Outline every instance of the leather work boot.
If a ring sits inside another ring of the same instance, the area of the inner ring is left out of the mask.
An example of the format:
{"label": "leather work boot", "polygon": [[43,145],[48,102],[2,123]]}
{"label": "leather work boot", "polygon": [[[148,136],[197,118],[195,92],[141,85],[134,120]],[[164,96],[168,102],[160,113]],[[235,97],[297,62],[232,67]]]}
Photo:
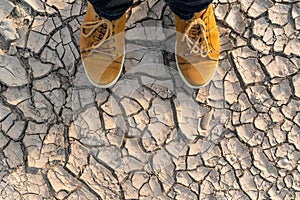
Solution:
{"label": "leather work boot", "polygon": [[117,20],[111,21],[100,16],[96,13],[91,3],[88,3],[87,11],[85,15],[83,25],[79,28],[81,28],[80,35],[80,49],[81,55],[83,62],[84,68],[88,78],[93,85],[100,88],[107,88],[113,86],[117,81],[121,74],[123,67],[124,58],[125,50],[125,32],[126,14],[125,14]]}
{"label": "leather work boot", "polygon": [[195,89],[205,85],[209,83],[213,76],[216,70],[218,64],[218,60],[220,53],[220,40],[212,5],[211,3],[206,10],[196,13],[191,20],[183,20],[175,15],[176,29],[176,61],[178,70],[184,82],[190,87]]}

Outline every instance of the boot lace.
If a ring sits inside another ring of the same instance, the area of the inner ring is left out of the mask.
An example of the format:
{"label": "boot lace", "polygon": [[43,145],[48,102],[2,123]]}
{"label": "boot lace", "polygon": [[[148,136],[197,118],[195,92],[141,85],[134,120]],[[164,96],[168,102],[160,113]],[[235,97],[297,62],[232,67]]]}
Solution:
{"label": "boot lace", "polygon": [[[199,53],[202,57],[206,57],[209,53],[213,52],[212,51],[208,41],[206,34],[207,33],[206,26],[205,22],[200,18],[198,18],[189,23],[189,24],[186,28],[182,38],[182,42],[186,41],[187,47],[188,45],[188,50],[190,50],[189,55],[199,55]],[[210,32],[213,31],[212,29]]]}
{"label": "boot lace", "polygon": [[[102,19],[91,22],[87,22],[83,24],[83,25],[79,27],[82,29],[82,33],[83,37],[87,38],[91,37],[96,31],[99,35],[99,37],[93,36],[96,40],[96,42],[91,45],[92,46],[83,50],[85,52],[90,52],[87,56],[93,53],[93,52],[103,54],[109,56],[117,57],[118,55],[110,53],[116,49],[114,48],[105,48],[101,46],[104,44],[109,44],[115,41],[111,38],[113,34],[113,26],[112,22],[106,19]],[[89,30],[86,34],[84,30]]]}

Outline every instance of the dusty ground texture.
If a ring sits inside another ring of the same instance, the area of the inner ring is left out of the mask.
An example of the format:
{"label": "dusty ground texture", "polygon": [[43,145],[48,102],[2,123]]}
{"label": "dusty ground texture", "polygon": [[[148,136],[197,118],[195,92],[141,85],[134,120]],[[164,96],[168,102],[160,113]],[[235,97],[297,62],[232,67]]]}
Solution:
{"label": "dusty ground texture", "polygon": [[300,2],[295,0],[265,0],[261,1],[247,0],[215,0],[214,4],[221,36],[222,50],[218,71],[209,85],[197,91],[187,88],[180,79],[174,61],[174,27],[173,15],[163,1],[153,0],[136,2],[135,6],[128,12],[125,70],[119,82],[111,89],[97,89],[90,85],[84,73],[78,49],[79,27],[86,8],[81,0],[1,0],[0,9],[0,200],[18,199],[178,199],[182,200],[211,199],[286,199],[300,199],[300,52]]}

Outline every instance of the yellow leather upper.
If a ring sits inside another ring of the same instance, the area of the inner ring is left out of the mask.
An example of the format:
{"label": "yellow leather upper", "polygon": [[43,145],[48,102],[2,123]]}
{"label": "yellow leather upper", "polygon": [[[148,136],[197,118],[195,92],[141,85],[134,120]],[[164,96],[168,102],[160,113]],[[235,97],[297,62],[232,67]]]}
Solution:
{"label": "yellow leather upper", "polygon": [[[183,20],[175,15],[176,29],[176,39],[177,43],[176,48],[177,64],[179,67],[181,73],[184,77],[187,82],[193,87],[197,87],[202,86],[208,83],[211,79],[216,69],[218,63],[218,59],[220,54],[220,44],[219,33],[217,27],[213,10],[212,4],[210,4],[207,9],[195,14],[191,20]],[[196,30],[202,27],[197,25],[191,29],[188,34],[191,40],[195,43],[199,43],[199,46],[203,48],[202,50],[207,52],[207,56],[203,56],[200,54],[192,54],[189,44],[181,39],[186,36],[186,29],[194,22],[199,18],[202,26],[205,25],[205,30]],[[205,35],[201,34],[205,31]],[[196,40],[200,38],[199,42]],[[198,35],[197,37],[194,35]]]}
{"label": "yellow leather upper", "polygon": [[[109,84],[115,80],[118,76],[122,67],[122,61],[124,57],[125,37],[125,32],[124,34],[126,19],[126,13],[120,18],[113,21],[109,21],[103,18],[98,16],[94,9],[92,5],[88,1],[88,6],[86,14],[84,18],[83,26],[84,28],[81,29],[80,40],[80,49],[82,58],[86,73],[91,81],[97,85],[105,85]],[[93,33],[87,37],[83,35],[87,34],[89,30],[88,26],[84,26],[86,24],[90,24],[101,22],[101,20],[107,21],[108,25],[104,24],[99,26],[95,31],[91,25]],[[106,31],[108,31],[107,38],[102,38]],[[101,45],[94,49],[93,47],[99,43],[101,40]]]}

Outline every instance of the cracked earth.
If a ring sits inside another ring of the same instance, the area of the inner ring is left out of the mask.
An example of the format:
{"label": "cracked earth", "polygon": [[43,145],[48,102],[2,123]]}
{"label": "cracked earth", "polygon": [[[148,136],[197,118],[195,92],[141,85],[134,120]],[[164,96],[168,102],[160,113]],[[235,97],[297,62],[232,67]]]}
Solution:
{"label": "cracked earth", "polygon": [[217,72],[210,84],[198,90],[188,89],[180,79],[175,65],[174,48],[175,27],[173,14],[162,0],[137,1],[128,12],[126,35],[126,56],[124,73],[118,83],[112,89],[98,89],[92,86],[85,76],[79,53],[79,28],[87,7],[82,0],[1,0],[0,9],[0,200],[19,199],[175,199],[182,200],[211,199],[239,199],[243,200],[252,199],[296,200],[300,198],[300,13],[300,2],[296,0],[265,0],[261,1],[247,0],[214,0],[214,6],[221,38],[221,55]]}

